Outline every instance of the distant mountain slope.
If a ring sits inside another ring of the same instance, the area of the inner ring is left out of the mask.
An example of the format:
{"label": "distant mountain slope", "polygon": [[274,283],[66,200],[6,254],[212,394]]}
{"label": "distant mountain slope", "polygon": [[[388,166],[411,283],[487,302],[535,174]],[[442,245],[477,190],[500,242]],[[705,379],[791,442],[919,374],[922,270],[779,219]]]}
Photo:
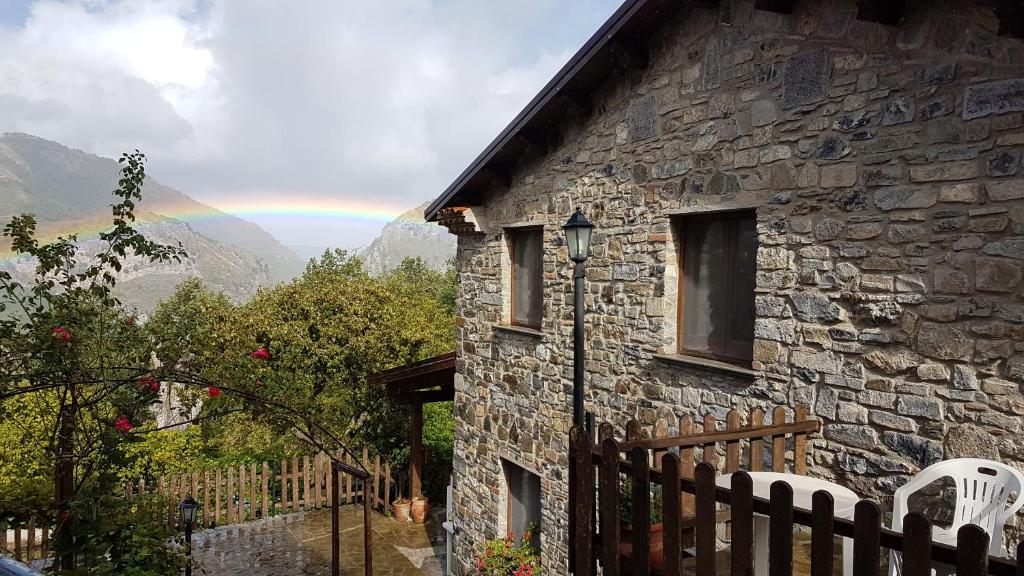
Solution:
{"label": "distant mountain slope", "polygon": [[375,275],[383,274],[395,268],[406,258],[420,258],[430,267],[439,270],[443,269],[449,260],[455,257],[456,245],[456,238],[444,228],[434,223],[428,223],[422,218],[428,202],[404,213],[395,220],[385,226],[378,237],[367,247],[358,253],[366,270]]}
{"label": "distant mountain slope", "polygon": [[[180,264],[155,266],[141,261],[130,261],[120,276],[119,291],[127,302],[145,311],[172,292],[178,281],[198,275],[212,287],[223,290],[236,300],[242,300],[254,294],[259,287],[295,277],[303,268],[303,261],[257,225],[206,206],[178,191],[147,178],[142,202],[137,211],[141,227],[148,236],[166,243],[182,242],[190,257]],[[118,166],[116,162],[29,135],[8,133],[0,135],[0,224],[5,223],[14,215],[33,212],[37,217],[42,238],[79,231],[83,250],[87,253],[96,247],[95,233],[109,225],[109,205],[114,200],[110,192],[117,186]],[[30,272],[30,262],[0,260],[0,265],[26,274]],[[0,258],[9,257],[9,246],[1,245]]]}

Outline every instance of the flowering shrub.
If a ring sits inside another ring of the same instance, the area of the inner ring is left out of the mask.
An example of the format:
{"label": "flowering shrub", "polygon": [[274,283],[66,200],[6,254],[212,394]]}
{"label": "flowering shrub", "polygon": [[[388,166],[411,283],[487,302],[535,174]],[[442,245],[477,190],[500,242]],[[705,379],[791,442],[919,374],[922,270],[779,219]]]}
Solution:
{"label": "flowering shrub", "polygon": [[535,576],[541,574],[540,556],[533,544],[533,534],[527,530],[517,542],[514,532],[510,533],[505,539],[487,541],[479,546],[476,558],[476,575],[481,576]]}

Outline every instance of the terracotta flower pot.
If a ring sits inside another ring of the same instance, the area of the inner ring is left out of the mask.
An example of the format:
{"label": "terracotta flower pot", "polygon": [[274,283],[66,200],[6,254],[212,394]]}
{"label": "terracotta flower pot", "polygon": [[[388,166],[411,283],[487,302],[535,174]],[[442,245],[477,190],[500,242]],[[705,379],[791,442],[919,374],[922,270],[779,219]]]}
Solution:
{"label": "terracotta flower pot", "polygon": [[419,498],[414,498],[411,503],[410,514],[415,524],[423,524],[429,513],[430,508],[427,499],[421,497]]}
{"label": "terracotta flower pot", "polygon": [[410,510],[410,500],[404,499],[399,499],[392,502],[392,507],[395,519],[400,522],[406,522],[409,520]]}

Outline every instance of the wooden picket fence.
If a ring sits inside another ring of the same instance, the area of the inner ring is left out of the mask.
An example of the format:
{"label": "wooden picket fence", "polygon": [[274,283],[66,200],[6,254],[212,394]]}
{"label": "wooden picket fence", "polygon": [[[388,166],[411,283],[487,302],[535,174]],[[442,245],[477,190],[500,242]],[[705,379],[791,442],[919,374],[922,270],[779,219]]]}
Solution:
{"label": "wooden picket fence", "polygon": [[[281,460],[279,464],[266,462],[197,471],[192,473],[163,476],[148,485],[143,478],[127,487],[130,496],[149,494],[156,496],[160,504],[157,513],[161,522],[171,525],[178,524],[180,502],[190,495],[200,504],[197,520],[200,527],[211,527],[242,522],[292,512],[316,510],[331,506],[331,484],[330,457],[324,452],[314,455]],[[369,473],[369,491],[364,491],[363,481],[346,475],[340,479],[339,500],[342,505],[363,503],[364,497],[370,498],[371,508],[387,513],[397,488],[396,474],[388,462],[364,449],[360,463]],[[358,465],[353,458],[338,450],[335,457],[349,464]],[[405,476],[400,474],[397,480],[403,480]]]}
{"label": "wooden picket fence", "polygon": [[4,528],[0,528],[0,551],[7,555],[24,562],[45,558],[49,555],[52,533],[52,527],[36,520],[35,516],[30,516],[25,522]]}
{"label": "wooden picket fence", "polygon": [[[835,535],[853,539],[853,573],[859,576],[878,576],[882,568],[883,548],[903,554],[903,575],[928,576],[934,563],[953,565],[960,576],[1000,575],[1008,576],[1024,574],[1024,543],[1017,550],[1021,563],[988,555],[989,537],[981,528],[969,524],[959,531],[958,547],[931,542],[931,523],[916,512],[907,516],[903,534],[881,527],[882,514],[877,503],[863,499],[856,505],[853,520],[835,517],[833,496],[824,490],[814,493],[812,511],[793,507],[793,489],[783,481],[772,483],[769,499],[754,497],[751,476],[742,468],[741,455],[747,453],[746,470],[757,471],[768,461],[773,471],[786,472],[786,455],[791,455],[791,471],[798,474],[806,472],[806,436],[818,430],[818,422],[807,419],[807,408],[797,407],[794,422],[785,422],[785,409],[773,410],[773,423],[763,424],[763,413],[755,411],[743,426],[741,413],[730,412],[725,429],[719,430],[713,417],[705,418],[703,431],[687,430],[681,423],[679,436],[646,439],[634,422],[628,426],[625,440],[616,440],[613,427],[602,425],[599,429],[600,444],[581,426],[571,430],[572,482],[570,486],[570,544],[574,576],[593,576],[599,566],[603,576],[646,575],[680,576],[684,571],[702,576],[716,576],[718,553],[728,554],[728,573],[734,576],[754,575],[754,514],[769,517],[768,572],[773,576],[793,575],[794,530],[811,531],[810,576],[833,576]],[[662,526],[657,536],[659,546],[653,546],[650,514],[652,488],[662,487]],[[730,488],[716,486],[716,469],[724,452],[726,471],[733,472]],[[623,526],[620,517],[620,494],[628,485],[631,511],[629,525]],[[693,543],[686,543],[687,531]]]}

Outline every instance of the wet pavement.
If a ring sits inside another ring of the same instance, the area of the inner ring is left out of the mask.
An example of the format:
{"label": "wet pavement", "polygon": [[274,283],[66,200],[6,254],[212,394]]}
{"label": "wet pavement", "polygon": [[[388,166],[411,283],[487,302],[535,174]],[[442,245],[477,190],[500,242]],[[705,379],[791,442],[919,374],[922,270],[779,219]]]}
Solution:
{"label": "wet pavement", "polygon": [[[193,551],[196,562],[195,574],[214,576],[246,576],[331,575],[331,550],[330,546],[331,518],[329,509],[290,514],[197,532],[193,537]],[[381,576],[442,576],[444,567],[444,534],[438,517],[422,526],[397,522],[374,512],[373,517],[373,574]],[[341,571],[344,576],[363,575],[363,507],[347,506],[341,509]]]}

